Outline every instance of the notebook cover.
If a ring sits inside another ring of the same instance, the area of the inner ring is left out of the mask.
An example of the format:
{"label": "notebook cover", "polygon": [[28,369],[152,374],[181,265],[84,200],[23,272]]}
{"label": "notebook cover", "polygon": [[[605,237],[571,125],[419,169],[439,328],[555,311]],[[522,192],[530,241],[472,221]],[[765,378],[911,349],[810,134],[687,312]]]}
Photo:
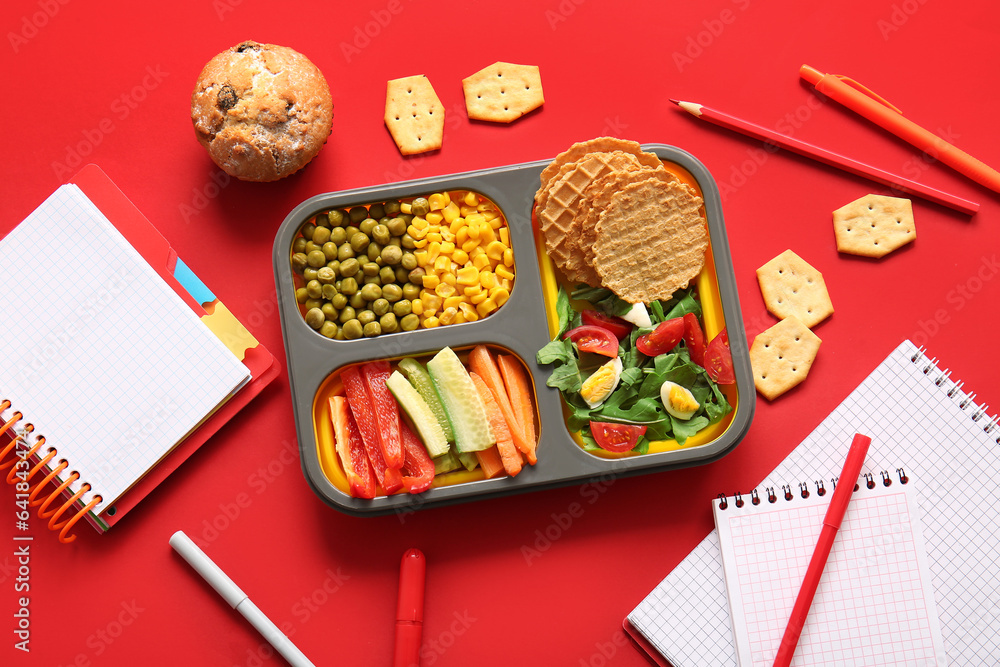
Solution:
{"label": "notebook cover", "polygon": [[[80,188],[167,283],[203,320],[225,308],[190,272],[167,241],[97,165],[89,164],[69,180]],[[274,356],[232,318],[231,324],[239,327],[238,338],[247,344],[242,361],[251,373],[250,381],[143,477],[117,503],[100,514],[101,527],[89,514],[88,519],[100,533],[115,524],[190,456],[278,375],[280,369]],[[192,279],[202,288],[197,292],[213,299],[210,303],[201,304],[178,279],[174,272],[179,268],[190,286]]]}

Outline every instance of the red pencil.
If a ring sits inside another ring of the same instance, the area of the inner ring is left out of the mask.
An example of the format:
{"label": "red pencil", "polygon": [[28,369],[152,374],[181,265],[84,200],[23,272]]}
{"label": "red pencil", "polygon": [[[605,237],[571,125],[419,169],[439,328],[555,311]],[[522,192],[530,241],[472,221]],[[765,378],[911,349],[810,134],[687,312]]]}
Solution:
{"label": "red pencil", "polygon": [[842,522],[871,442],[870,437],[856,433],[824,519],[824,524],[815,549],[807,569],[802,586],[793,607],[774,662],[774,667],[789,667],[807,616],[837,533]]}
{"label": "red pencil", "polygon": [[910,180],[847,157],[732,116],[711,108],[695,103],[670,100],[696,117],[751,137],[761,139],[780,147],[898,190],[950,208],[971,216],[979,210],[979,204]]}

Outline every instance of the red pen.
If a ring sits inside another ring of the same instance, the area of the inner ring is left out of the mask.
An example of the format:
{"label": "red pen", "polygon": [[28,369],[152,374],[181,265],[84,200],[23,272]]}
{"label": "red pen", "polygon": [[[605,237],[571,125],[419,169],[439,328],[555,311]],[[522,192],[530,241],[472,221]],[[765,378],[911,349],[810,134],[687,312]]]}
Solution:
{"label": "red pen", "polygon": [[802,586],[793,607],[774,662],[774,667],[789,667],[807,616],[837,533],[842,522],[871,442],[871,437],[856,433],[824,519],[824,524],[815,549],[807,569]]}
{"label": "red pen", "polygon": [[423,617],[426,563],[424,555],[419,549],[411,548],[405,552],[401,560],[395,638],[394,658],[393,663],[394,667],[419,667]]}

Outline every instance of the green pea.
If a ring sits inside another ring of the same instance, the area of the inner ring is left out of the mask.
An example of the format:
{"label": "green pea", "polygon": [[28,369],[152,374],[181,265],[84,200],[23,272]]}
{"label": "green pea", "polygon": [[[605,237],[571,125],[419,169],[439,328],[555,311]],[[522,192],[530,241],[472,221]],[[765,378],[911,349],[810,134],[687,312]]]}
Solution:
{"label": "green pea", "polygon": [[367,217],[368,217],[368,210],[363,206],[356,206],[349,209],[349,216],[352,223],[355,224],[359,223]]}
{"label": "green pea", "polygon": [[326,214],[319,214],[314,218],[313,223],[318,227],[316,228],[323,227],[329,229],[330,225],[328,217]]}
{"label": "green pea", "polygon": [[346,237],[348,240],[355,234],[359,232],[360,230],[358,226],[353,224],[345,227]]}
{"label": "green pea", "polygon": [[416,248],[415,239],[406,232],[401,238],[401,246],[406,249],[410,249],[411,250]]}
{"label": "green pea", "polygon": [[409,271],[417,267],[418,263],[415,255],[411,252],[403,252],[401,256],[400,264],[405,270]]}
{"label": "green pea", "polygon": [[301,304],[302,303],[309,299],[307,290],[305,287],[301,287],[295,290],[295,295],[296,301]]}
{"label": "green pea", "polygon": [[418,298],[420,291],[421,287],[412,283],[406,282],[408,283],[403,284],[403,298],[412,301]]}
{"label": "green pea", "polygon": [[358,291],[358,284],[354,277],[346,277],[341,279],[338,291],[343,294],[350,296]]}
{"label": "green pea", "polygon": [[409,281],[413,284],[422,286],[422,279],[426,272],[422,267],[418,267],[410,271],[408,277]]}
{"label": "green pea", "polygon": [[306,287],[307,293],[311,299],[318,299],[322,297],[322,284],[317,280],[312,280],[307,283]]}
{"label": "green pea", "polygon": [[360,222],[358,226],[359,227],[359,231],[363,233],[367,236],[371,237],[373,229],[378,225],[377,220],[373,218],[369,217]]}
{"label": "green pea", "polygon": [[357,232],[349,239],[350,247],[357,253],[359,253],[367,248],[370,242],[370,237],[362,232]]}
{"label": "green pea", "polygon": [[376,242],[372,242],[367,246],[366,253],[369,260],[373,261],[377,261],[379,258],[382,250],[382,246]]}
{"label": "green pea", "polygon": [[395,237],[400,237],[405,233],[408,226],[406,221],[398,217],[396,218],[389,218],[386,225],[391,235]]}
{"label": "green pea", "polygon": [[339,296],[339,293],[336,288],[335,284],[324,284],[322,290],[322,298],[332,302],[335,297]]}
{"label": "green pea", "polygon": [[305,318],[306,323],[313,329],[319,329],[325,321],[325,316],[321,309],[317,308],[312,308],[307,311]]}
{"label": "green pea", "polygon": [[307,258],[307,262],[310,267],[317,268],[325,265],[328,261],[322,250],[317,249],[308,253]]}
{"label": "green pea", "polygon": [[336,259],[332,259],[332,260],[328,262],[327,267],[331,269],[336,277],[340,277],[340,261]]}
{"label": "green pea", "polygon": [[377,298],[372,302],[371,307],[372,312],[374,312],[376,316],[380,317],[389,312],[390,304],[388,300],[384,298]]}
{"label": "green pea", "polygon": [[333,307],[331,303],[327,302],[322,305],[321,310],[327,320],[333,320],[337,318],[339,314],[339,311]]}
{"label": "green pea", "polygon": [[395,282],[401,284],[406,284],[408,281],[409,272],[401,266],[396,266],[394,270],[395,278]]}
{"label": "green pea", "polygon": [[301,274],[308,265],[308,258],[306,254],[302,252],[298,252],[292,255],[291,262],[292,269],[297,273]]}
{"label": "green pea", "polygon": [[411,202],[411,215],[423,217],[427,215],[430,211],[429,201],[423,197],[418,197]]}
{"label": "green pea", "polygon": [[356,292],[356,293],[350,296],[348,300],[349,305],[357,310],[363,309],[366,307],[368,302],[363,297],[360,292]]}
{"label": "green pea", "polygon": [[317,270],[317,278],[319,282],[325,285],[335,282],[337,278],[336,272],[328,266],[325,266]]}
{"label": "green pea", "polygon": [[395,314],[391,312],[388,312],[380,317],[379,322],[380,328],[382,333],[391,333],[396,331],[398,327],[397,320]]}
{"label": "green pea", "polygon": [[348,297],[345,295],[338,292],[337,294],[330,298],[330,301],[333,306],[338,309],[338,311],[342,309],[348,305]]}
{"label": "green pea", "polygon": [[322,251],[327,260],[328,263],[332,261],[337,260],[338,254],[338,245],[331,241],[329,241],[322,245]]}
{"label": "green pea", "polygon": [[368,275],[364,275],[363,284],[373,284],[381,286],[382,282],[381,278],[379,274],[376,274],[371,276]]}
{"label": "green pea", "polygon": [[400,328],[404,331],[412,331],[417,329],[419,325],[419,317],[412,313],[410,313],[402,318],[400,322]]}
{"label": "green pea", "polygon": [[336,227],[331,230],[331,234],[330,241],[339,246],[340,245],[347,241],[347,232],[345,228],[341,227]]}
{"label": "green pea", "polygon": [[393,200],[385,202],[384,206],[386,215],[391,216],[395,216],[399,214],[400,210],[400,202]]}
{"label": "green pea", "polygon": [[392,312],[399,318],[402,318],[411,313],[412,309],[411,301],[406,299],[402,299],[393,304]]}
{"label": "green pea", "polygon": [[344,334],[343,327],[341,326],[334,337],[334,340],[347,340],[347,339]]}
{"label": "green pea", "polygon": [[318,275],[318,269],[310,267],[306,267],[303,271],[302,275],[306,282],[317,279]]}
{"label": "green pea", "polygon": [[390,245],[383,248],[380,255],[385,264],[389,266],[393,266],[397,265],[401,262],[403,254],[401,249],[398,246]]}
{"label": "green pea", "polygon": [[307,223],[302,226],[301,231],[302,236],[307,240],[312,240],[314,232],[316,228],[315,224],[311,223]]}
{"label": "green pea", "polygon": [[374,203],[369,206],[368,214],[371,218],[378,219],[382,218],[386,215],[385,208],[384,204],[380,203]]}
{"label": "green pea", "polygon": [[380,286],[376,284],[371,283],[363,286],[360,293],[365,300],[371,302],[382,297],[382,290]]}
{"label": "green pea", "polygon": [[350,258],[340,263],[340,274],[344,277],[350,277],[356,275],[360,268],[360,263],[354,258]]}
{"label": "green pea", "polygon": [[391,267],[387,266],[383,266],[380,270],[378,275],[380,279],[380,281],[383,285],[388,284],[395,282],[396,278],[395,270]]}
{"label": "green pea", "polygon": [[350,306],[348,306],[340,310],[339,320],[341,324],[345,324],[356,317],[356,312],[354,308]]}
{"label": "green pea", "polygon": [[336,337],[340,330],[340,328],[335,322],[329,321],[324,322],[319,331],[324,336],[331,339]]}
{"label": "green pea", "polygon": [[310,240],[308,240],[305,245],[303,250],[307,255],[314,250],[321,249],[321,246]]}
{"label": "green pea", "polygon": [[371,235],[374,240],[380,244],[385,245],[389,243],[391,235],[387,226],[382,224],[375,224],[371,231]]}
{"label": "green pea", "polygon": [[307,242],[307,240],[303,237],[300,236],[295,238],[293,242],[292,251],[294,253],[303,253]]}
{"label": "green pea", "polygon": [[365,337],[376,337],[381,334],[381,329],[379,323],[374,321],[364,325],[363,333]]}
{"label": "green pea", "polygon": [[337,259],[342,262],[355,256],[355,252],[350,244],[342,244],[338,249]]}
{"label": "green pea", "polygon": [[367,325],[367,324],[376,320],[375,313],[369,309],[365,309],[357,312],[357,320],[363,325]]}
{"label": "green pea", "polygon": [[402,298],[402,289],[397,283],[390,283],[388,284],[384,284],[382,288],[382,297],[386,299],[391,303],[394,303],[398,301]]}
{"label": "green pea", "polygon": [[398,248],[401,247],[401,238],[399,237],[392,237],[387,245],[389,245],[394,246]]}
{"label": "green pea", "polygon": [[327,217],[328,221],[333,228],[341,227],[347,217],[344,211],[339,209],[328,212]]}
{"label": "green pea", "polygon": [[363,327],[357,319],[352,319],[343,323],[341,329],[345,339],[350,340],[361,338],[363,334]]}
{"label": "green pea", "polygon": [[314,243],[321,245],[329,241],[331,234],[330,228],[326,227],[316,227],[312,239]]}
{"label": "green pea", "polygon": [[376,263],[372,262],[368,262],[362,265],[362,270],[364,274],[370,276],[374,276],[379,274],[380,268]]}

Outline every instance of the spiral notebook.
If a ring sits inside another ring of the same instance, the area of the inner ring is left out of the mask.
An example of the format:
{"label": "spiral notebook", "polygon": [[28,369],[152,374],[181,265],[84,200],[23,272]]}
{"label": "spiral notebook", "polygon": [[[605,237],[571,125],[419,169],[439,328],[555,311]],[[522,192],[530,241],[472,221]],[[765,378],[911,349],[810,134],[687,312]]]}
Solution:
{"label": "spiral notebook", "polygon": [[[217,425],[215,414],[228,416],[273,377],[271,354],[248,349],[257,345],[248,333],[231,346],[209,326],[226,327],[236,320],[217,302],[212,306],[215,323],[209,325],[160,273],[167,267],[154,268],[149,261],[167,263],[170,248],[105,176],[93,165],[78,175],[108,207],[123,214],[132,228],[140,227],[138,245],[157,257],[145,258],[77,184],[63,185],[0,242],[0,301],[13,312],[0,330],[0,433],[7,432],[0,465],[8,482],[19,483],[17,501],[44,501],[37,513],[57,531],[85,517],[102,532],[134,504],[128,492],[140,497],[148,491],[143,478],[163,479],[150,473],[196,431],[205,438]],[[230,406],[230,400],[249,384],[253,387]],[[163,475],[179,463],[173,459],[160,471]],[[177,273],[187,269],[174,257]]]}
{"label": "spiral notebook", "polygon": [[[863,477],[853,493],[796,646],[794,658],[796,667],[837,667],[869,664],[883,667],[946,664],[917,506],[909,476],[901,470]],[[766,488],[746,496],[723,497],[712,503],[719,539],[738,663],[742,667],[771,667],[823,526],[834,480],[820,480],[819,484],[786,485],[783,489]]]}
{"label": "spiral notebook", "polygon": [[[757,488],[778,487],[787,480],[829,479],[839,473],[853,434],[860,431],[872,437],[864,471],[872,474],[902,466],[917,482],[916,490],[937,612],[949,666],[982,665],[1000,654],[1000,614],[997,610],[1000,588],[996,567],[1000,546],[1000,429],[996,420],[934,360],[907,340],[893,351]],[[656,661],[676,667],[737,666],[718,532],[713,531],[626,617],[626,628]]]}

